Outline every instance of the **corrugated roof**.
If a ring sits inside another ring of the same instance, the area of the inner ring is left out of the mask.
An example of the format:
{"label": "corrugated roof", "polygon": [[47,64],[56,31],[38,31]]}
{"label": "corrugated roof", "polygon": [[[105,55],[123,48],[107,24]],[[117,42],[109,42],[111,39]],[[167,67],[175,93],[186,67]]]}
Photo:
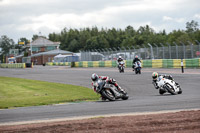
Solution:
{"label": "corrugated roof", "polygon": [[51,55],[64,54],[73,54],[73,52],[61,50],[59,49],[55,49],[57,50],[46,51],[48,52],[43,52],[35,54],[34,54],[30,57],[35,57],[43,55]]}
{"label": "corrugated roof", "polygon": [[49,45],[47,46],[52,45],[60,45],[60,42],[54,42],[49,40],[45,38],[40,36],[41,37],[39,37],[35,40],[30,43],[29,45],[36,46],[46,46]]}

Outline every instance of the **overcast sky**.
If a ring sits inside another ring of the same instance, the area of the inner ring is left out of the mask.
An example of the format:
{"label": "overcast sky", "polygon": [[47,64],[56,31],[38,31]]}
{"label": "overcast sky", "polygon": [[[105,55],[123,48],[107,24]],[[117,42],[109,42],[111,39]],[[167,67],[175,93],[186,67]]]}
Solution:
{"label": "overcast sky", "polygon": [[174,30],[182,29],[185,30],[186,22],[191,22],[191,20],[196,20],[200,26],[200,0],[0,0],[0,36],[5,35],[12,39],[16,42],[19,38],[24,37],[31,40],[33,34],[38,34],[40,31],[42,35],[48,37],[48,33],[58,33],[64,28],[76,28],[78,29],[88,27],[96,26],[99,28],[112,28],[112,27],[124,29],[129,25],[133,26],[137,30],[141,26],[149,25],[152,28],[157,32],[162,31],[164,28],[168,33]]}

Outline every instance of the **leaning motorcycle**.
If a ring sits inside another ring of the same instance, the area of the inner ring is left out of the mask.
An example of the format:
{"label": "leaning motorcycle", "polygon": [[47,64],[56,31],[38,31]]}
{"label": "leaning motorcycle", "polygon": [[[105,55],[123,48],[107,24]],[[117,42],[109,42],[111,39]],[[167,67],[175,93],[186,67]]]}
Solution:
{"label": "leaning motorcycle", "polygon": [[94,85],[96,89],[95,92],[100,94],[104,99],[108,99],[110,101],[115,101],[116,99],[120,99],[120,98],[124,100],[127,100],[129,97],[125,91],[121,92],[113,85],[108,83],[105,81],[101,79],[99,79],[92,85]]}
{"label": "leaning motorcycle", "polygon": [[124,61],[120,61],[118,65],[118,68],[120,73],[123,72],[124,72],[125,65]]}
{"label": "leaning motorcycle", "polygon": [[[158,76],[157,85],[159,88],[159,92],[162,96],[165,92],[167,92],[173,95],[180,94],[182,93],[182,89],[181,89],[180,85],[173,80],[167,79],[162,76],[160,76],[159,78]],[[156,88],[155,82],[153,82],[153,84]]]}
{"label": "leaning motorcycle", "polygon": [[142,65],[140,61],[136,61],[138,62],[135,62],[135,68],[134,66],[135,72],[135,74],[141,74],[141,65]]}

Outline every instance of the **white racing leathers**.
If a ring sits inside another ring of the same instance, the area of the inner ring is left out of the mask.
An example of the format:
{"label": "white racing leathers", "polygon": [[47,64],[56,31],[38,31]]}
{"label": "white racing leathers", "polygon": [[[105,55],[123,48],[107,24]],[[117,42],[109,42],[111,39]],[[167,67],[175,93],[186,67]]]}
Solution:
{"label": "white racing leathers", "polygon": [[153,80],[153,84],[157,90],[158,88],[159,90],[159,92],[161,95],[165,93],[166,92],[167,92],[173,95],[179,94],[183,93],[182,92],[180,85],[173,80],[165,78],[163,77],[165,76],[159,76],[157,80],[156,81],[155,83]]}

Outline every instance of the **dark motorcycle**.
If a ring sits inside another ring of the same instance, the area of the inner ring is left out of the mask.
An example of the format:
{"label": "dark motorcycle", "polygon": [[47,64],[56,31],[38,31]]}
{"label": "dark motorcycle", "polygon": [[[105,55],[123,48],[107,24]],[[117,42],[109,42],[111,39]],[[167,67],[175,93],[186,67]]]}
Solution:
{"label": "dark motorcycle", "polygon": [[115,101],[116,99],[120,99],[120,98],[124,100],[127,100],[129,97],[125,91],[121,92],[113,85],[108,83],[101,79],[98,79],[94,84],[94,85],[96,88],[96,93],[99,93],[104,99],[108,99],[110,101]]}
{"label": "dark motorcycle", "polygon": [[141,63],[142,62],[138,61],[136,62],[135,63],[135,67],[134,65],[135,73],[136,74],[141,74]]}

